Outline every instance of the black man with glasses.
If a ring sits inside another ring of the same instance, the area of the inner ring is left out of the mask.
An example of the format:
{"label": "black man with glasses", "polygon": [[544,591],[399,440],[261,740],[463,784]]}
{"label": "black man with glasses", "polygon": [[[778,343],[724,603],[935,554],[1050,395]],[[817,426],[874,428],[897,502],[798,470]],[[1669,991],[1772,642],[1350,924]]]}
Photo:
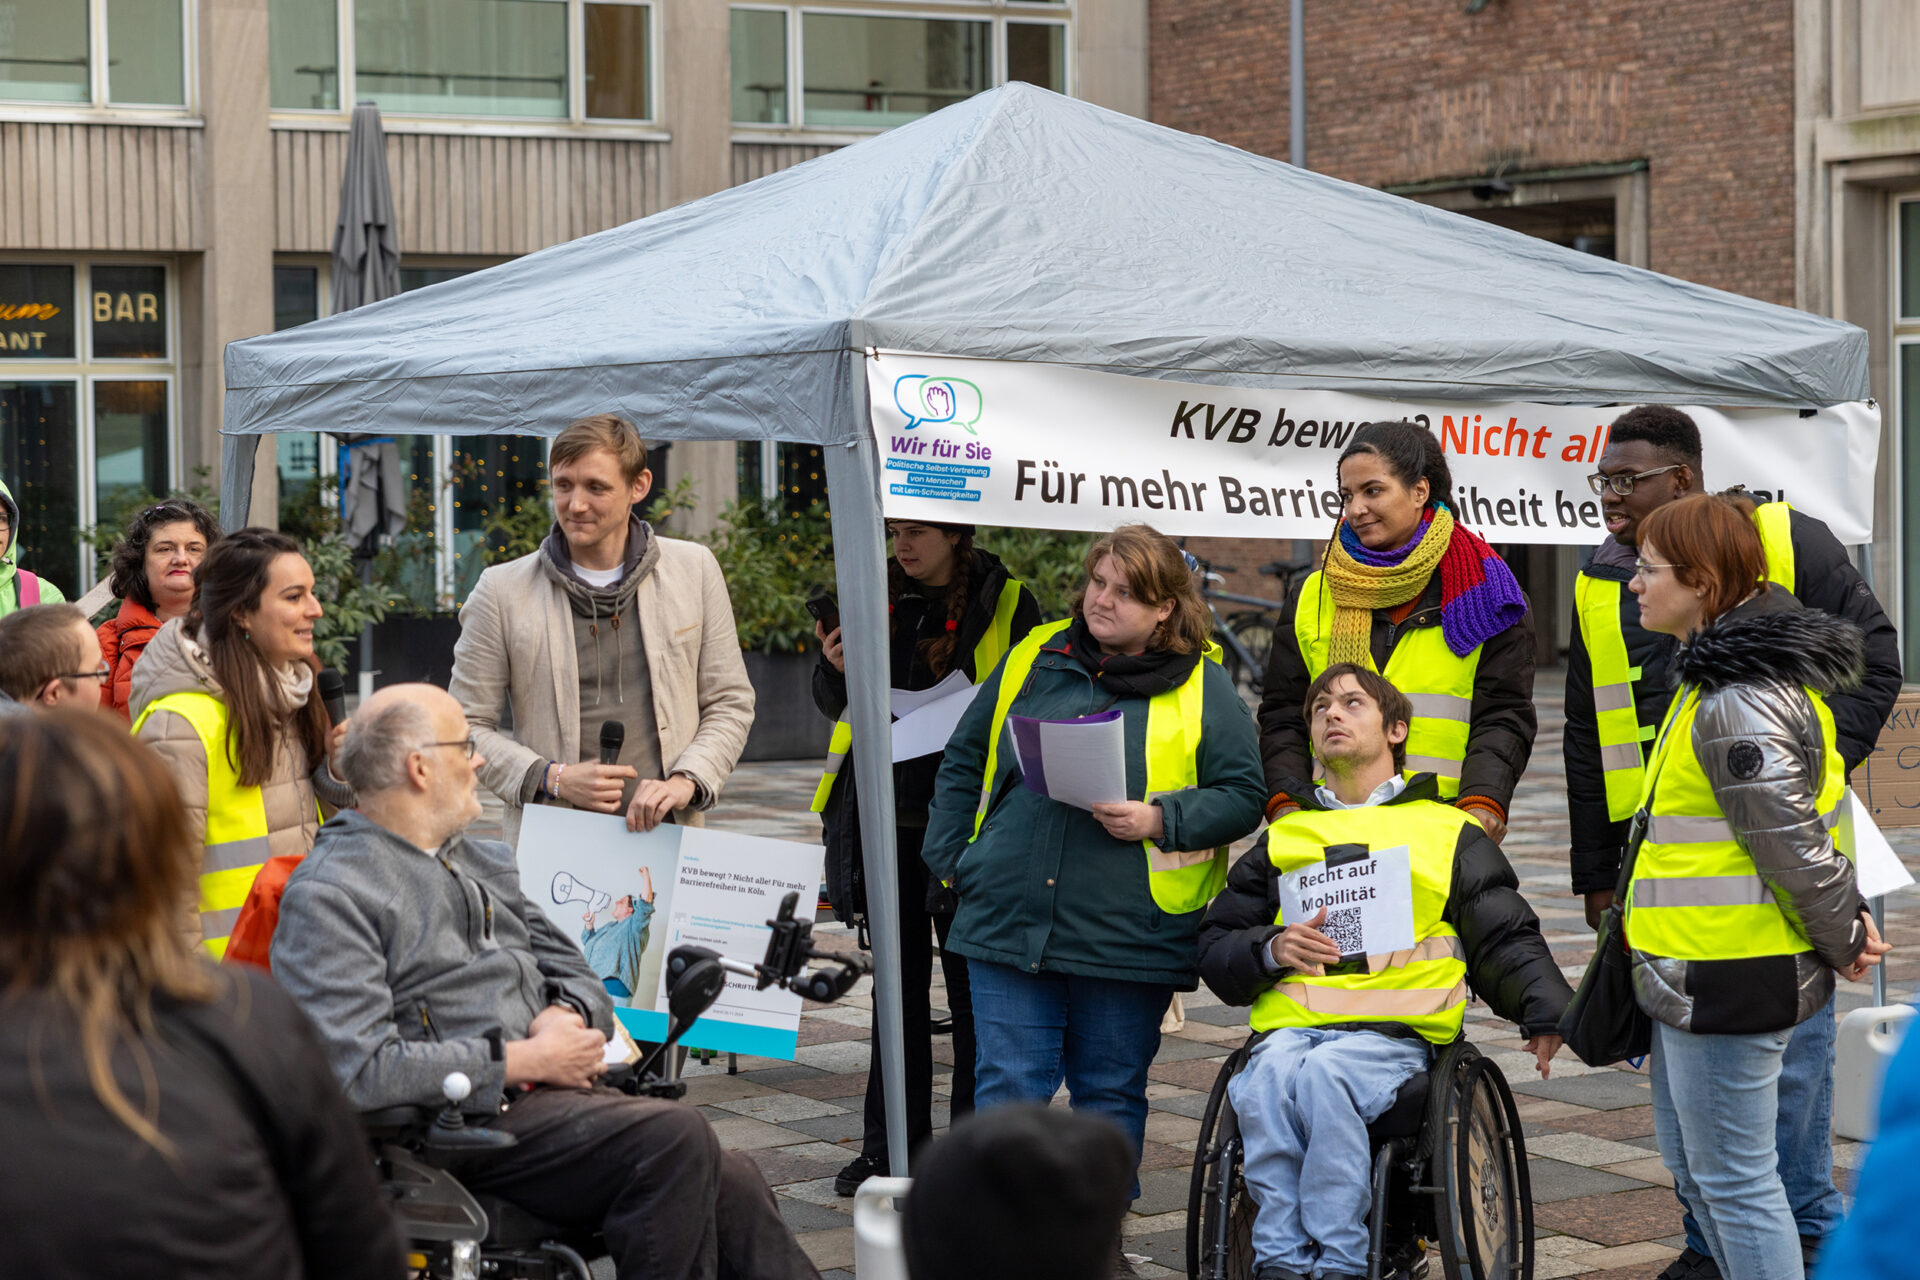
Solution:
{"label": "black man with glasses", "polygon": [[[1566,684],[1564,752],[1570,825],[1572,890],[1584,897],[1588,922],[1594,926],[1613,897],[1631,816],[1641,800],[1645,751],[1666,712],[1671,693],[1666,672],[1680,640],[1641,628],[1637,597],[1627,588],[1638,568],[1639,529],[1647,516],[1664,505],[1705,489],[1698,427],[1686,413],[1669,406],[1646,404],[1616,418],[1590,484],[1598,497],[1609,537],[1590,553],[1577,578]],[[1853,621],[1866,636],[1866,673],[1858,689],[1828,698],[1841,754],[1850,770],[1870,753],[1902,686],[1897,632],[1842,546],[1824,523],[1779,501],[1758,505],[1754,517],[1767,557],[1769,578],[1794,594],[1804,606]],[[1829,1008],[1795,1027],[1780,1081],[1777,1141],[1781,1172],[1808,1255],[1841,1217],[1841,1202],[1832,1182],[1829,1137],[1834,1014]],[[1662,1274],[1662,1280],[1707,1280],[1720,1275],[1689,1210],[1686,1251]]]}

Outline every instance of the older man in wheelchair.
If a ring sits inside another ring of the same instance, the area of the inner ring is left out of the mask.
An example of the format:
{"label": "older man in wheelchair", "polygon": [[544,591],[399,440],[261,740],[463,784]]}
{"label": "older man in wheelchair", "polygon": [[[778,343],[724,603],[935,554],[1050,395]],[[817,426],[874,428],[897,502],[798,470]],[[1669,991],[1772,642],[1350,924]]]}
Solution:
{"label": "older man in wheelchair", "polygon": [[[1418,1105],[1429,1131],[1394,1148],[1395,1157],[1411,1160],[1441,1142],[1463,1142],[1477,1114],[1490,1146],[1507,1141],[1521,1168],[1498,1174],[1484,1158],[1486,1188],[1468,1187],[1451,1209],[1419,1220],[1470,1235],[1497,1201],[1525,1213],[1524,1160],[1510,1098],[1492,1065],[1460,1042],[1469,990],[1519,1027],[1543,1077],[1561,1041],[1554,1031],[1571,995],[1504,855],[1467,813],[1439,802],[1433,775],[1402,776],[1412,709],[1406,696],[1371,669],[1336,663],[1312,684],[1303,709],[1326,784],[1299,788],[1300,807],[1272,823],[1265,846],[1239,860],[1202,926],[1200,968],[1208,987],[1230,1004],[1251,1004],[1255,1041],[1231,1061],[1210,1111],[1200,1159],[1220,1160],[1219,1110],[1229,1112],[1240,1170],[1211,1166],[1196,1170],[1194,1230],[1200,1274],[1250,1274],[1257,1280],[1350,1280],[1383,1274],[1380,1223],[1369,1221],[1387,1206],[1376,1124],[1390,1111]],[[1232,1244],[1216,1209],[1243,1188],[1253,1207],[1250,1234]],[[1453,1167],[1443,1152],[1414,1189],[1435,1191]],[[1436,1049],[1447,1047],[1445,1075],[1434,1065]],[[1411,1270],[1424,1270],[1424,1245],[1419,1246]],[[1425,1103],[1430,1068],[1435,1102]]]}
{"label": "older man in wheelchair", "polygon": [[[432,685],[402,685],[378,692],[352,717],[338,764],[357,792],[358,808],[331,819],[287,884],[271,951],[274,975],[314,1022],[347,1098],[364,1112],[448,1105],[429,1147],[458,1179],[438,1186],[449,1214],[471,1191],[488,1193],[560,1236],[605,1246],[622,1276],[784,1279],[818,1276],[782,1221],[767,1183],[739,1152],[722,1152],[706,1119],[683,1102],[632,1096],[604,1085],[604,1050],[614,1026],[611,999],[578,947],[521,898],[512,848],[459,834],[478,815],[476,754],[460,704]],[[469,1251],[455,1272],[499,1274],[500,1264]],[[450,1142],[448,1128],[501,1135],[492,1142]],[[457,1072],[471,1088],[446,1087]]]}

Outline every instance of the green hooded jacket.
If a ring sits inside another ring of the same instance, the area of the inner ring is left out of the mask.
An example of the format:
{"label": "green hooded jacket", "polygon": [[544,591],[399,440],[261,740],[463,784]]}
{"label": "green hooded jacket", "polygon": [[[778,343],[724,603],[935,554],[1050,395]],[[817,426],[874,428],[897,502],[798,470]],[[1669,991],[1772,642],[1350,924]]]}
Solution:
{"label": "green hooded jacket", "polygon": [[[1001,743],[988,813],[978,840],[970,843],[1004,659],[982,686],[949,741],[936,781],[922,855],[936,879],[950,882],[960,901],[946,942],[954,953],[1036,974],[1044,972],[1167,985],[1189,991],[1197,985],[1197,936],[1205,908],[1175,916],[1161,911],[1150,894],[1146,854],[1139,843],[1117,841],[1087,812],[1055,802],[1023,786],[1011,747]],[[1166,831],[1162,847],[1185,851],[1229,844],[1259,828],[1265,799],[1256,732],[1247,706],[1220,665],[1205,660],[1198,786],[1159,797]],[[1128,795],[1145,795],[1147,698],[1104,693],[1081,663],[1058,648],[1041,648],[1026,686],[1011,706],[1013,714],[1064,720],[1116,708],[1124,714]]]}
{"label": "green hooded jacket", "polygon": [[[5,542],[4,551],[0,553],[0,616],[4,616],[16,610],[20,603],[19,571],[16,561],[21,517],[20,506],[4,482],[0,480],[0,507],[5,507],[9,528]],[[65,596],[59,588],[46,578],[40,577],[40,603],[57,603],[65,601]]]}

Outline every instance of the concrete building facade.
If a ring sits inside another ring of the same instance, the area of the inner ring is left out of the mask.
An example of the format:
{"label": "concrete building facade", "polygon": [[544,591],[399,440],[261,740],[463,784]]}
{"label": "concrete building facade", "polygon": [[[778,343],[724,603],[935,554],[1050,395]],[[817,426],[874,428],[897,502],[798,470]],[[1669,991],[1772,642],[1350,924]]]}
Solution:
{"label": "concrete building facade", "polygon": [[[712,193],[835,149],[1010,79],[1028,80],[1139,115],[1147,111],[1147,0],[834,0],[830,3],[700,0],[0,0],[0,361],[0,472],[24,504],[23,563],[75,591],[95,576],[80,531],[121,513],[130,495],[161,492],[218,471],[223,349],[228,342],[323,316],[350,107],[361,99],[381,105],[403,252],[403,286],[421,287]],[[538,477],[539,442],[476,436],[415,441],[409,468],[438,528],[430,592],[444,606],[478,573],[472,511]],[[693,478],[697,528],[738,492],[744,472],[769,485],[776,471],[729,445],[680,445],[664,461],[667,479]],[[252,519],[271,523],[281,486],[323,485],[336,464],[333,444],[311,436],[277,440],[277,465],[258,468]]]}
{"label": "concrete building facade", "polygon": [[[1920,631],[1920,513],[1908,514],[1906,476],[1920,477],[1920,4],[1912,0],[1631,0],[1605,5],[1565,5],[1546,0],[1347,0],[1305,0],[1306,163],[1312,168],[1663,273],[1858,323],[1873,336],[1873,388],[1885,415],[1874,543],[1865,559],[1877,590],[1909,637]],[[1151,118],[1285,159],[1290,128],[1287,0],[1153,0]],[[1542,657],[1564,645],[1574,552],[1535,550],[1517,558],[1546,625]],[[1218,558],[1248,567],[1271,556],[1265,546],[1211,548]]]}

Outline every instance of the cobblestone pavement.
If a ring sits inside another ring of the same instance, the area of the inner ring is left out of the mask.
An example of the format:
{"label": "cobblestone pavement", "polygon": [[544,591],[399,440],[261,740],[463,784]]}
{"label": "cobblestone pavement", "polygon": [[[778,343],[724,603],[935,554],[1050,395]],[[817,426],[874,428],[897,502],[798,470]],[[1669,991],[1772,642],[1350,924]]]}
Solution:
{"label": "cobblestone pavement", "polygon": [[[1514,1089],[1525,1128],[1539,1241],[1536,1279],[1651,1280],[1681,1248],[1679,1211],[1655,1145],[1648,1078],[1627,1068],[1587,1069],[1564,1050],[1542,1081],[1512,1030],[1476,1003],[1468,1011],[1467,1035],[1497,1060]],[[852,1200],[834,1195],[833,1173],[858,1153],[871,1021],[870,979],[835,1006],[807,1006],[795,1062],[750,1058],[688,1064],[689,1099],[708,1115],[724,1146],[745,1151],[766,1174],[788,1223],[828,1280],[853,1275]],[[1124,1227],[1124,1245],[1146,1277],[1183,1274],[1187,1187],[1202,1107],[1223,1058],[1249,1034],[1244,1009],[1225,1007],[1203,990],[1185,996],[1186,1026],[1166,1037],[1153,1067],[1140,1196]],[[1539,691],[1540,733],[1504,845],[1560,963],[1575,983],[1592,944],[1579,903],[1567,892],[1566,831],[1558,674],[1542,673]],[[712,825],[777,838],[817,841],[818,823],[806,810],[819,765],[809,762],[745,765],[734,774]],[[1888,935],[1896,945],[1888,973],[1890,1001],[1910,1001],[1920,980],[1920,891],[1890,898]],[[1920,831],[1888,833],[1910,869],[1920,872]],[[1835,1163],[1843,1184],[1864,1153],[1859,1143],[1835,1142]],[[1868,983],[1842,984],[1840,1012],[1870,1004]],[[852,948],[850,931],[827,922],[816,935],[827,947]],[[949,1065],[936,1065],[935,1092],[943,1095]],[[936,1061],[951,1064],[950,1044],[936,1040]],[[946,1124],[946,1108],[935,1101],[936,1132]],[[945,1007],[936,965],[934,1005]]]}

